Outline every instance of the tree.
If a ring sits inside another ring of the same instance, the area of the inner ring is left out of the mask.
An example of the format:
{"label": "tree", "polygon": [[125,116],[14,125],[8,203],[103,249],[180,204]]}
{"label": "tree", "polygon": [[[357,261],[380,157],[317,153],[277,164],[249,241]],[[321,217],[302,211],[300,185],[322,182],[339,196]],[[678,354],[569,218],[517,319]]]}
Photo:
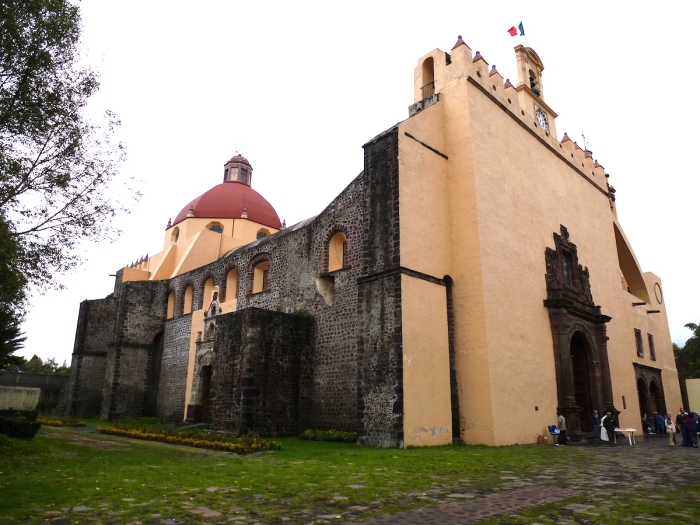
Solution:
{"label": "tree", "polygon": [[70,368],[64,360],[63,365],[59,365],[54,358],[50,358],[44,361],[35,354],[29,361],[22,357],[13,357],[13,361],[6,369],[13,371],[17,371],[25,373],[56,375],[69,375]]}
{"label": "tree", "polygon": [[125,192],[114,189],[125,153],[124,146],[115,139],[119,122],[111,112],[106,111],[104,124],[100,126],[87,118],[86,107],[89,99],[99,88],[97,72],[81,64],[78,48],[82,28],[79,8],[66,0],[4,0],[0,5],[0,312],[4,317],[5,330],[0,333],[0,365],[7,362],[11,353],[20,347],[24,339],[19,331],[29,285],[41,291],[55,285],[54,275],[74,268],[82,260],[76,249],[84,239],[97,240],[114,239],[119,232],[113,219],[119,212],[126,211],[124,201],[139,195],[128,189],[131,179],[125,182]]}
{"label": "tree", "polygon": [[113,113],[107,111],[105,125],[100,127],[86,117],[86,103],[99,87],[96,71],[81,65],[77,49],[81,32],[80,9],[66,0],[6,0],[0,4],[0,207],[5,213],[4,219],[18,251],[12,263],[32,285],[43,289],[54,284],[52,275],[72,269],[81,261],[75,247],[85,239],[98,240],[114,238],[118,231],[113,220],[117,213],[126,210],[118,195],[126,193],[129,198],[139,196],[126,188],[126,192],[112,192],[125,152],[124,146],[114,140],[118,123]]}
{"label": "tree", "polygon": [[693,336],[686,341],[684,347],[680,348],[674,344],[674,353],[679,377],[685,379],[696,378],[700,378],[700,327],[694,323],[689,323],[684,326],[693,332]]}

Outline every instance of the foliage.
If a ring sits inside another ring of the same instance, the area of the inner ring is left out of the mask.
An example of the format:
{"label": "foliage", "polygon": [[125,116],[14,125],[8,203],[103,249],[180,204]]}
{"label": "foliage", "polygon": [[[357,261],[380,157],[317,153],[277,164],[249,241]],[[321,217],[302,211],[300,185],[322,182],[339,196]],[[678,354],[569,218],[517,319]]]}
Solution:
{"label": "foliage", "polygon": [[0,417],[11,418],[22,418],[29,421],[36,421],[38,417],[38,411],[34,410],[24,410],[8,409],[0,410]]}
{"label": "foliage", "polygon": [[23,348],[23,344],[26,339],[20,329],[20,320],[13,310],[6,304],[0,303],[0,370],[10,366],[15,366],[19,364],[23,358],[11,355],[15,352]]}
{"label": "foliage", "polygon": [[38,416],[37,421],[43,425],[51,426],[56,427],[83,427],[87,425],[84,422],[72,416]]}
{"label": "foliage", "polygon": [[14,416],[10,415],[0,415],[0,434],[13,438],[30,439],[34,438],[41,426],[40,422],[36,421],[36,414],[34,418],[28,417],[23,417],[18,414]]}
{"label": "foliage", "polygon": [[355,443],[357,439],[357,433],[353,432],[348,432],[337,430],[319,430],[307,429],[300,435],[300,439],[310,441],[319,441],[338,442]]}
{"label": "foliage", "polygon": [[694,323],[689,323],[684,326],[693,332],[693,336],[686,341],[685,345],[681,348],[674,344],[674,353],[679,377],[685,379],[700,378],[700,326]]}
{"label": "foliage", "polygon": [[13,367],[20,372],[36,374],[57,375],[65,376],[70,374],[70,369],[65,360],[62,365],[59,365],[54,358],[50,358],[44,361],[39,357],[34,355],[29,361],[22,357],[15,357],[12,363]]}
{"label": "foliage", "polygon": [[239,454],[243,454],[273,450],[279,450],[281,447],[277,442],[258,438],[237,438],[214,433],[208,434],[201,432],[194,433],[178,432],[164,432],[135,429],[121,429],[111,426],[96,428],[100,433],[166,443],[230,452]]}
{"label": "foliage", "polygon": [[118,233],[113,217],[125,208],[113,186],[125,153],[123,145],[114,140],[119,123],[112,112],[106,112],[104,126],[91,122],[86,115],[86,104],[99,87],[97,73],[88,67],[83,67],[77,50],[81,33],[81,18],[78,6],[68,0],[8,0],[0,4],[0,208],[5,214],[3,218],[12,238],[11,246],[0,248],[14,250],[8,265],[30,283],[42,289],[52,285],[53,274],[71,269],[81,260],[76,248],[83,239],[110,239]]}

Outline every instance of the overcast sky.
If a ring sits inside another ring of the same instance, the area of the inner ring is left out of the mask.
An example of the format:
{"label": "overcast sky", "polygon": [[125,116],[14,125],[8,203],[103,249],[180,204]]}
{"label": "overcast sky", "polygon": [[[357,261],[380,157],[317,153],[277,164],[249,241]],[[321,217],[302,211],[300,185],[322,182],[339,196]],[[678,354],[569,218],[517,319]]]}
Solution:
{"label": "overcast sky", "polygon": [[436,48],[449,51],[459,34],[506,78],[517,79],[513,46],[526,42],[520,37],[511,37],[506,30],[523,21],[528,45],[536,50],[544,64],[543,85],[548,105],[559,114],[555,129],[580,142],[581,132],[617,190],[618,217],[644,271],[652,271],[662,278],[673,341],[682,344],[690,334],[683,324],[700,321],[698,267],[700,251],[697,234],[700,183],[694,131],[700,121],[696,90],[700,73],[696,47],[700,2],[467,2],[386,2],[382,1],[312,2],[84,0],[80,3],[84,20],[83,53],[101,75],[101,89],[91,102],[92,115],[111,109],[124,122],[120,134],[129,151],[123,174],[138,177],[143,196],[130,215],[117,218],[124,232],[117,243],[85,244],[85,264],[72,274],[58,278],[66,289],[34,297],[24,329],[28,338],[22,355],[70,361],[80,301],[103,297],[112,291],[114,271],[144,255],[161,251],[165,226],[190,200],[221,181],[224,162],[238,151],[250,159],[255,171],[253,185],[290,225],[320,212],[363,168],[362,143],[407,117],[407,108],[413,101],[413,70],[418,58]]}

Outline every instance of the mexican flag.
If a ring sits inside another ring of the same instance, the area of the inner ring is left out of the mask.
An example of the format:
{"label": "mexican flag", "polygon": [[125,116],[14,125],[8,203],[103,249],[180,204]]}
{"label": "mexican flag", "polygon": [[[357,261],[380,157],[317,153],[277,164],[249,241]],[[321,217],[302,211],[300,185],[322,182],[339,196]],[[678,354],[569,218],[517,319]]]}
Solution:
{"label": "mexican flag", "polygon": [[520,37],[525,35],[523,24],[524,23],[520,22],[517,28],[514,26],[509,29],[508,32],[511,36],[518,36],[518,29]]}

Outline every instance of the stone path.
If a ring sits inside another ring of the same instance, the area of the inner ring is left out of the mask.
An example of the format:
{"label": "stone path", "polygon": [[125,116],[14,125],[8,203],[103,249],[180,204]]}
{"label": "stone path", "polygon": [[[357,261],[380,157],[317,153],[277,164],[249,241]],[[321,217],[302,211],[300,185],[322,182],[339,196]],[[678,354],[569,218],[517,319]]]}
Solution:
{"label": "stone path", "polygon": [[579,494],[567,489],[561,489],[553,487],[538,487],[533,488],[493,494],[482,498],[461,502],[451,503],[404,512],[356,522],[365,525],[402,525],[425,524],[443,524],[458,525],[475,523],[485,519],[500,516],[525,509],[570,498]]}

